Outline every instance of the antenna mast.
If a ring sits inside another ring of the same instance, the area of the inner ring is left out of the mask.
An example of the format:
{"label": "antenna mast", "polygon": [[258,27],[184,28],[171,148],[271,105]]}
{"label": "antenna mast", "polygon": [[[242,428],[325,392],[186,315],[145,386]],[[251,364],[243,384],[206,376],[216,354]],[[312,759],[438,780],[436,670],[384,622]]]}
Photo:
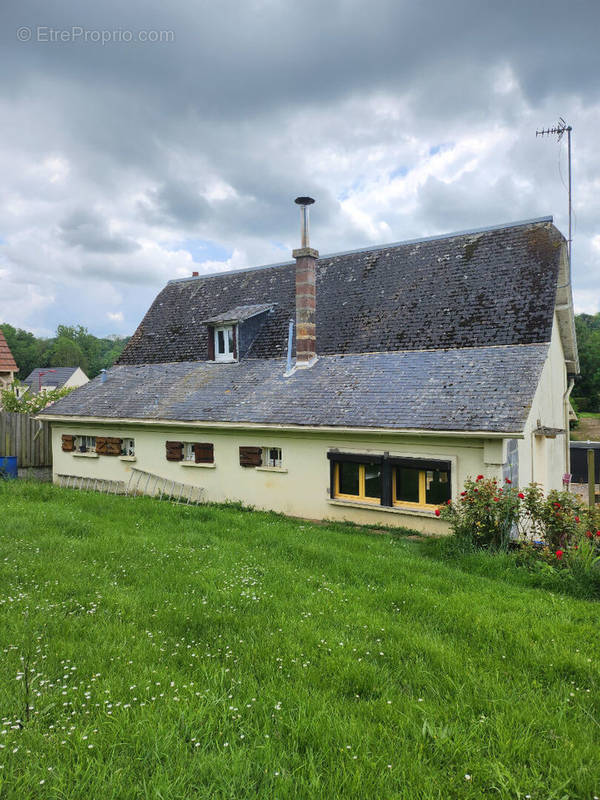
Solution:
{"label": "antenna mast", "polygon": [[571,135],[572,127],[566,123],[567,122],[560,116],[558,123],[555,127],[540,130],[536,130],[536,136],[557,135],[559,143],[566,131],[567,135],[568,151],[568,244],[569,266],[569,273],[571,269],[572,229],[572,179],[571,156]]}

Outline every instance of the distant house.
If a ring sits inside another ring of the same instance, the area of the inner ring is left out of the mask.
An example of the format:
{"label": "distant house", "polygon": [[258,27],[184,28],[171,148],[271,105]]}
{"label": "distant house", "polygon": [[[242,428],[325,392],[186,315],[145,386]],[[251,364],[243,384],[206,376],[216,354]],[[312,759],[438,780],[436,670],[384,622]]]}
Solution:
{"label": "distant house", "polygon": [[75,388],[83,385],[89,382],[89,379],[80,367],[45,367],[34,369],[23,382],[21,389],[36,394],[41,391],[48,391],[61,388]]}
{"label": "distant house", "polygon": [[569,462],[569,396],[578,365],[566,240],[548,217],[535,220],[322,256],[307,246],[293,252],[294,262],[173,280],[160,292],[114,367],[45,411],[40,417],[52,421],[55,475],[126,481],[137,468],[161,479],[203,487],[209,501],[233,500],[293,515],[401,525],[432,532],[446,530],[434,513],[437,506],[459,496],[466,477],[481,474],[523,485],[536,480],[547,490],[560,487]]}
{"label": "distant house", "polygon": [[8,389],[15,379],[15,375],[19,370],[2,330],[0,328],[0,389]]}

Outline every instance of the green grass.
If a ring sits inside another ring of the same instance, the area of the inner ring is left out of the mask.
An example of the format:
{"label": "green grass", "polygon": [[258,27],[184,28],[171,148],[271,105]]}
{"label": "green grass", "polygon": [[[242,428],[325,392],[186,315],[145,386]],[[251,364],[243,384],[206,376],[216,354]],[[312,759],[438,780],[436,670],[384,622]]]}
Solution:
{"label": "green grass", "polygon": [[337,524],[319,525],[233,507],[183,507],[152,501],[73,492],[48,485],[0,483],[0,656],[0,798],[98,799],[121,798],[372,798],[587,798],[600,794],[599,604],[536,588],[522,587],[495,575],[472,574],[452,563],[428,558],[421,542]]}

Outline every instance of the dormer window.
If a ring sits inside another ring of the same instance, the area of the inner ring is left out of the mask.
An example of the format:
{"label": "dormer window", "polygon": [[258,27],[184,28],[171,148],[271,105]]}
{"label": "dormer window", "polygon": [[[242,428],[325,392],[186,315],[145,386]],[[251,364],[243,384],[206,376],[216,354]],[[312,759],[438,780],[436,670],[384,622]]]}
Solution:
{"label": "dormer window", "polygon": [[233,325],[228,325],[224,326],[219,326],[214,328],[214,345],[215,361],[228,362],[235,360],[235,334]]}
{"label": "dormer window", "polygon": [[203,321],[208,330],[208,360],[225,363],[237,361],[245,356],[273,308],[273,304],[253,304],[255,305],[237,306]]}

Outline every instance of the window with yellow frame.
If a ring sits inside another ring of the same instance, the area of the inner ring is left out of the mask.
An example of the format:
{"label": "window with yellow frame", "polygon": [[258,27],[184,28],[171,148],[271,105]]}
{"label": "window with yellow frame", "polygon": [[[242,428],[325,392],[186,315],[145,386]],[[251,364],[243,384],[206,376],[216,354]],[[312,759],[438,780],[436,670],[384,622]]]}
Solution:
{"label": "window with yellow frame", "polygon": [[334,497],[339,498],[374,503],[381,503],[382,479],[381,464],[356,463],[348,461],[334,463]]}
{"label": "window with yellow frame", "polygon": [[399,505],[412,507],[434,508],[447,502],[451,495],[450,471],[445,469],[421,469],[410,466],[396,465],[392,471],[392,501],[394,505]]}
{"label": "window with yellow frame", "polygon": [[332,449],[328,454],[331,465],[331,481],[330,496],[335,499],[377,504],[384,506],[406,507],[431,511],[451,498],[450,461],[397,456],[340,452]]}

